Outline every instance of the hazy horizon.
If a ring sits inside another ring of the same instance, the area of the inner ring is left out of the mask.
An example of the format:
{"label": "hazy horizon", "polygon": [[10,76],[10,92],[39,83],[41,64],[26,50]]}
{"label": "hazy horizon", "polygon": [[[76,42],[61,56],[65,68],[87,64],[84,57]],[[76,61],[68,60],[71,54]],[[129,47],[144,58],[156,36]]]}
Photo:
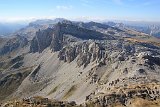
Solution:
{"label": "hazy horizon", "polygon": [[138,23],[153,24],[158,24],[159,26],[160,22],[160,21],[150,21],[136,20],[125,20],[111,19],[102,19],[104,20],[100,19],[96,19],[84,18],[76,18],[72,19],[61,17],[57,17],[53,18],[36,18],[30,19],[26,20],[28,19],[20,20],[22,19],[16,20],[11,20],[13,21],[9,20],[3,21],[5,20],[0,20],[0,24],[26,24],[26,25],[32,22],[39,20],[54,20],[58,18],[61,18],[72,21],[88,22],[92,21],[101,23],[105,22],[109,22],[122,23]]}

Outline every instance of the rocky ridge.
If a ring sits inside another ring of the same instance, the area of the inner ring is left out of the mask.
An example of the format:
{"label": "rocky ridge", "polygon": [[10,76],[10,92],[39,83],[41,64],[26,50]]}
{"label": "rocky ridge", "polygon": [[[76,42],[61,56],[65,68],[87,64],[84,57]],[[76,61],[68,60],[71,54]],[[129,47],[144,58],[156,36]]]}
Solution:
{"label": "rocky ridge", "polygon": [[78,38],[82,40],[86,40],[91,39],[95,40],[110,39],[114,39],[114,37],[106,35],[103,34],[95,31],[89,30],[83,28],[79,28],[79,27],[72,24],[60,23],[56,24],[53,29],[49,28],[45,30],[39,30],[36,34],[36,35],[31,42],[31,44],[30,51],[33,52],[41,52],[46,48],[49,46],[50,46],[50,48],[54,51],[60,51],[58,50],[62,49],[63,45],[67,45],[63,43],[67,42],[64,39],[64,34],[68,34],[74,36],[76,38]]}
{"label": "rocky ridge", "polygon": [[[16,38],[15,42],[10,42],[12,39],[7,43],[10,43],[9,47],[14,47],[13,50],[8,50],[2,53],[11,53],[17,49],[23,50],[26,46],[28,50],[21,52],[16,56],[12,55],[9,59],[6,55],[0,57],[7,60],[0,60],[0,77],[4,77],[0,79],[1,87],[6,88],[8,84],[18,83],[12,92],[1,99],[16,98],[24,98],[37,96],[41,96],[53,99],[68,101],[75,101],[79,104],[85,104],[82,106],[92,106],[96,105],[101,107],[106,106],[110,106],[114,103],[124,106],[129,106],[133,99],[141,98],[145,100],[154,101],[159,100],[159,88],[160,50],[160,46],[147,42],[143,42],[139,40],[140,37],[138,32],[134,37],[117,36],[117,33],[124,33],[125,31],[116,32],[113,30],[114,34],[110,34],[97,30],[92,29],[92,27],[85,27],[88,26],[95,26],[98,28],[103,28],[103,31],[108,32],[109,26],[103,27],[102,25],[93,22],[82,26],[72,23],[60,22],[46,29],[38,29],[32,40],[26,39],[22,36]],[[5,44],[0,50],[4,50]],[[137,41],[132,41],[133,37]],[[115,29],[113,27],[109,29]]]}
{"label": "rocky ridge", "polygon": [[18,48],[22,48],[26,46],[28,44],[28,40],[24,37],[17,35],[11,39],[9,41],[8,40],[6,44],[5,42],[5,44],[0,50],[0,55],[3,55],[11,52],[18,49]]}

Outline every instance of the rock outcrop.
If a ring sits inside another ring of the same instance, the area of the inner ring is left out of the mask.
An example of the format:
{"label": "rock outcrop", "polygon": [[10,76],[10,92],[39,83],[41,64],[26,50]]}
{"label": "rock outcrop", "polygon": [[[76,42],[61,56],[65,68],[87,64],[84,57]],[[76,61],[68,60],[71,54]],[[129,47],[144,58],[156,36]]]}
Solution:
{"label": "rock outcrop", "polygon": [[85,42],[72,46],[65,47],[59,52],[59,56],[58,56],[60,60],[64,60],[66,62],[72,62],[76,57],[77,59],[77,65],[80,66],[84,65],[84,67],[88,65],[90,62],[94,62],[95,61],[100,64],[100,63],[105,65],[105,60],[106,62],[107,55],[104,48],[102,47],[100,43],[92,42]]}
{"label": "rock outcrop", "polygon": [[30,51],[30,52],[34,52],[32,53],[37,52],[41,52],[46,48],[49,46],[50,46],[52,40],[53,30],[49,28],[45,30],[40,31],[42,30],[39,30],[36,34],[36,35],[31,42]]}
{"label": "rock outcrop", "polygon": [[54,28],[54,33],[53,38],[51,44],[51,46],[50,46],[52,50],[52,51],[56,52],[54,51],[60,51],[58,50],[62,49],[63,45],[63,29],[60,23],[58,23]]}
{"label": "rock outcrop", "polygon": [[89,105],[93,104],[95,105],[99,105],[99,107],[117,106],[115,105],[117,104],[123,106],[131,107],[131,103],[132,99],[141,98],[147,101],[148,99],[148,101],[152,100],[153,101],[160,100],[160,90],[159,90],[160,88],[158,84],[149,84],[149,85],[147,84],[130,86],[128,83],[128,86],[124,87],[120,87],[113,90],[108,90],[112,94],[104,94],[103,96],[103,94],[99,97],[94,98],[90,97],[92,95],[88,96],[87,95],[86,101],[87,99],[90,103]]}
{"label": "rock outcrop", "polygon": [[11,101],[5,104],[1,105],[0,106],[3,107],[17,106],[15,107],[19,106],[20,107],[22,106],[25,106],[30,107],[28,106],[41,107],[82,107],[80,106],[79,106],[75,103],[77,102],[71,101],[72,102],[60,101],[53,100],[46,98],[44,98],[40,96],[35,96],[37,97],[25,98],[21,100],[17,100]]}
{"label": "rock outcrop", "polygon": [[90,39],[95,40],[112,39],[110,40],[114,39],[114,37],[107,35],[91,30],[85,29],[86,28],[81,28],[72,24],[64,23],[59,23],[55,25],[54,28],[49,28],[45,30],[40,31],[40,29],[36,34],[36,35],[31,42],[30,51],[31,52],[41,52],[46,48],[50,46],[50,48],[54,51],[60,51],[60,48],[61,50],[63,46],[66,41],[64,39],[64,35],[67,34],[80,39],[83,40],[88,40]]}

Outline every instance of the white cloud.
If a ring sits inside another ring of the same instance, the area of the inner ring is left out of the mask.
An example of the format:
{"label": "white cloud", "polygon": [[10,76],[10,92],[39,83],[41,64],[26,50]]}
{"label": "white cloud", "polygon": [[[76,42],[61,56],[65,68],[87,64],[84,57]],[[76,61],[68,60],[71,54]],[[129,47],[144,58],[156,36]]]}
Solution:
{"label": "white cloud", "polygon": [[73,6],[69,5],[70,6],[58,5],[57,4],[56,9],[61,10],[69,10],[73,8]]}

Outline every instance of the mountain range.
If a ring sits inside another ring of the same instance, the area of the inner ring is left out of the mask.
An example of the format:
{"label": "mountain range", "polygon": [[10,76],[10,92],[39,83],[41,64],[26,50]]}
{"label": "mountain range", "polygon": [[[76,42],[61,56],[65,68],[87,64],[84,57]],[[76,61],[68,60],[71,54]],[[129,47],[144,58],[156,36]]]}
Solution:
{"label": "mountain range", "polygon": [[120,26],[119,25],[124,28],[124,27],[128,28],[141,32],[154,36],[158,38],[160,38],[160,23],[158,22],[145,22],[141,21],[143,22],[133,21],[119,21],[116,23],[112,22],[108,22],[105,24],[108,24],[112,26],[118,26],[116,25]]}
{"label": "mountain range", "polygon": [[0,23],[0,36],[7,36],[22,28],[26,26],[26,24],[22,23]]}
{"label": "mountain range", "polygon": [[160,40],[150,34],[122,25],[124,24],[109,22],[110,23],[86,22],[79,22],[62,19],[56,19],[54,20],[38,20],[30,23],[25,27],[13,33],[8,37],[0,37],[0,102],[2,107],[27,107],[31,106],[36,107],[159,107],[160,105]]}

